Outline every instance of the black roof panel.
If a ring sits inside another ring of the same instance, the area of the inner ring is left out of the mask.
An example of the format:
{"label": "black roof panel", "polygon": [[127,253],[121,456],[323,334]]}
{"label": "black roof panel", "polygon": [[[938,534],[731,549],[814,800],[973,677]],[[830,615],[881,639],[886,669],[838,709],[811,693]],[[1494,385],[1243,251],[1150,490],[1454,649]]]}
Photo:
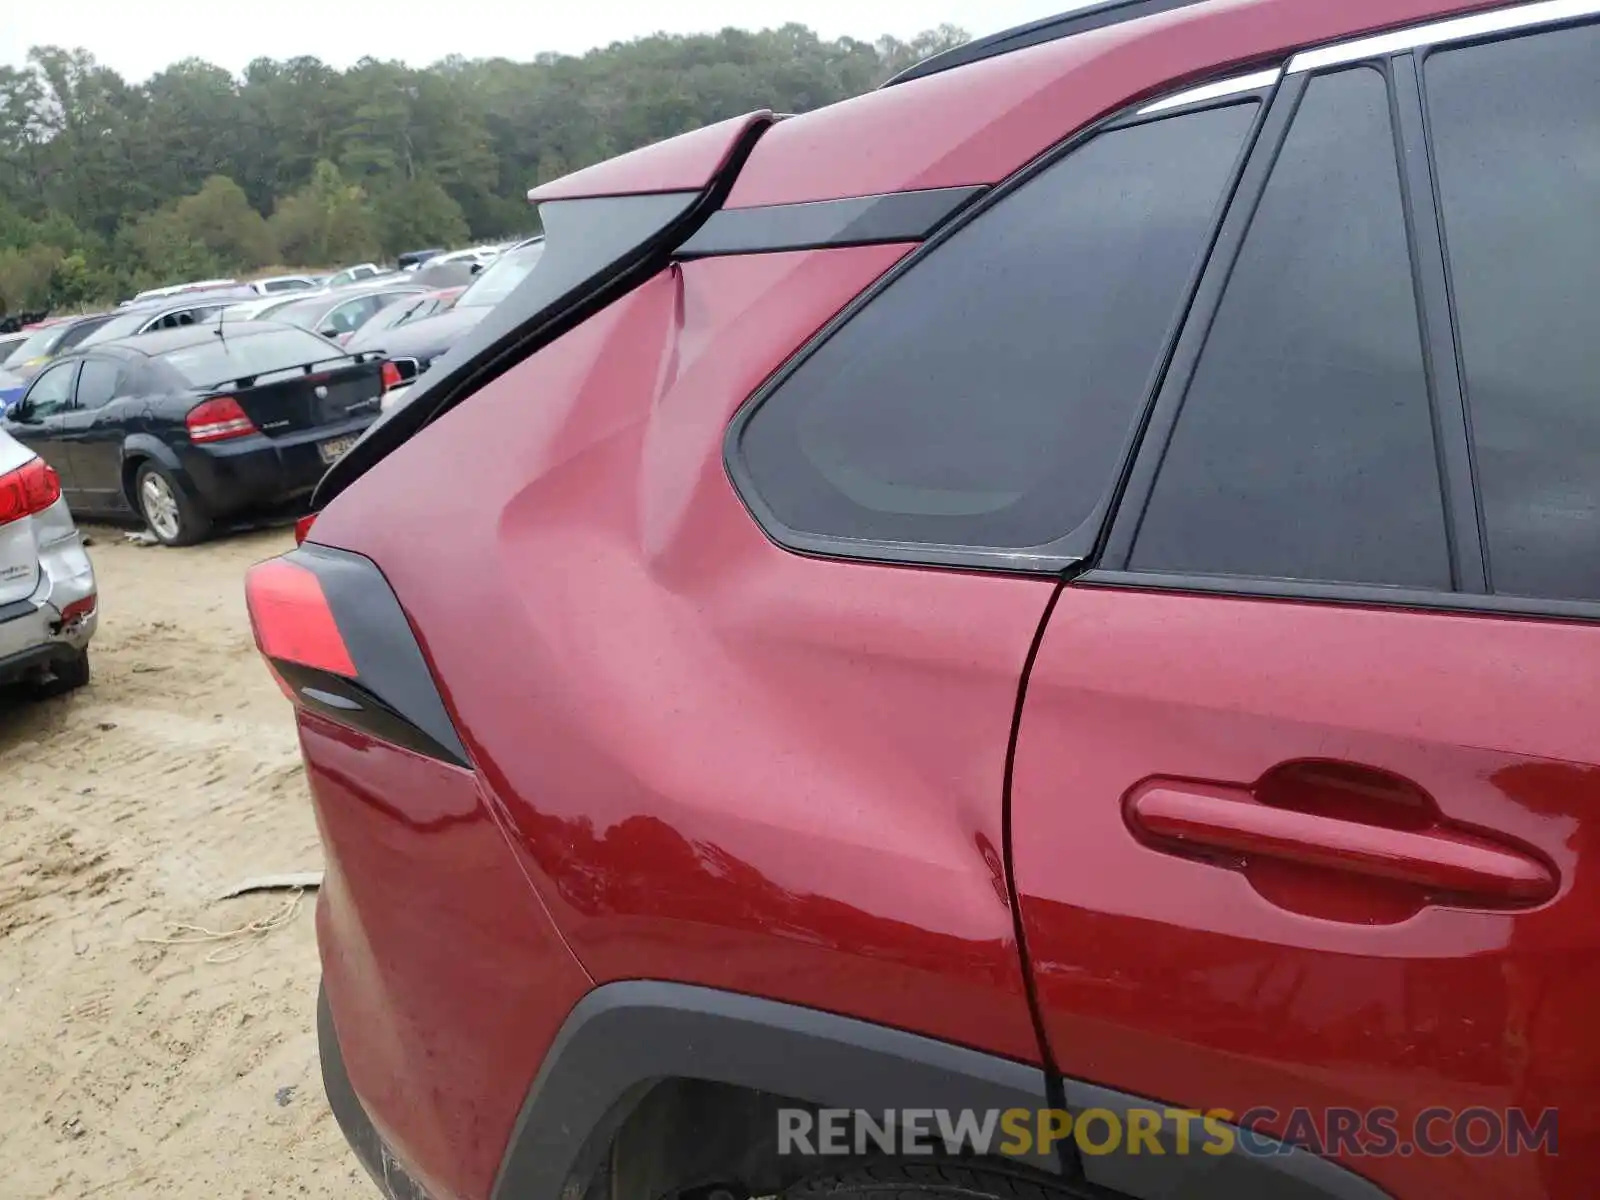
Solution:
{"label": "black roof panel", "polygon": [[270,320],[229,322],[222,326],[220,335],[218,325],[194,325],[147,333],[130,339],[116,339],[84,348],[86,353],[115,348],[152,357],[215,340],[222,335],[229,339],[253,336],[268,332],[300,328],[271,321]]}

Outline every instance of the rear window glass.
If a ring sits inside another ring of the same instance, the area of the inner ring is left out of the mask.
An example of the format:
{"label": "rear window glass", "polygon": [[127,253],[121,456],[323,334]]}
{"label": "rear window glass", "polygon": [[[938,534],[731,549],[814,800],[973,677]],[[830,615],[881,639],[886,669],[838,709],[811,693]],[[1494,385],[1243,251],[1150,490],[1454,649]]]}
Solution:
{"label": "rear window glass", "polygon": [[8,360],[19,364],[51,354],[71,327],[64,323],[36,331],[15,349]]}
{"label": "rear window glass", "polygon": [[169,352],[159,357],[192,385],[205,386],[342,357],[340,350],[305,330],[285,329],[228,338],[219,338]]}
{"label": "rear window glass", "polygon": [[485,269],[463,294],[458,303],[459,307],[472,307],[491,306],[503,299],[530,274],[544,253],[544,242],[538,242],[503,255]]}
{"label": "rear window glass", "polygon": [[311,328],[327,312],[336,306],[339,302],[325,297],[318,297],[308,300],[296,300],[270,309],[271,320],[282,321]]}
{"label": "rear window glass", "polygon": [[1094,515],[1110,484],[1219,211],[1220,200],[1256,111],[1248,102],[1101,133],[986,210],[902,275],[827,340],[753,413],[736,449],[749,486],[779,524],[799,537],[994,550],[1043,546],[1079,535],[1066,553],[1082,553],[1099,527]]}

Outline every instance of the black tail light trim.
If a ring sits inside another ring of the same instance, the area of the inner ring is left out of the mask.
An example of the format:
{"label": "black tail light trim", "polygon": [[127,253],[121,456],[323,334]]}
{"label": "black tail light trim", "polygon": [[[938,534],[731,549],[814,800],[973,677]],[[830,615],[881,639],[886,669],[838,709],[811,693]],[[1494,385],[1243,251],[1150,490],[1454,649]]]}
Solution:
{"label": "black tail light trim", "polygon": [[357,672],[354,679],[277,658],[271,660],[280,677],[295,691],[297,703],[334,721],[366,732],[378,739],[470,770],[471,761],[447,710],[403,608],[378,566],[364,556],[307,542],[284,556],[285,560],[312,572],[318,579],[337,628]]}

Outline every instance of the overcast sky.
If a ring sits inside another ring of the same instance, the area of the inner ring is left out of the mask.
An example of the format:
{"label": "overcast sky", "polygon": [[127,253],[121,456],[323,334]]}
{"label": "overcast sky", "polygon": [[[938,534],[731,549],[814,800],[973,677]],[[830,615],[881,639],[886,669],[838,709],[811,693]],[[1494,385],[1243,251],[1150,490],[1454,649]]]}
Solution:
{"label": "overcast sky", "polygon": [[542,5],[493,0],[204,0],[186,4],[144,4],[121,0],[0,0],[0,62],[19,66],[33,44],[84,46],[101,62],[136,82],[184,57],[200,57],[238,73],[253,58],[313,55],[342,68],[366,56],[425,65],[453,53],[470,57],[502,56],[522,61],[544,51],[572,53],[657,31],[681,33],[713,31],[729,25],[755,29],[796,20],[827,38],[849,35],[869,40],[886,33],[904,38],[947,21],[980,35],[1076,6],[1073,0],[680,0],[671,6],[647,5],[644,0],[560,0]]}

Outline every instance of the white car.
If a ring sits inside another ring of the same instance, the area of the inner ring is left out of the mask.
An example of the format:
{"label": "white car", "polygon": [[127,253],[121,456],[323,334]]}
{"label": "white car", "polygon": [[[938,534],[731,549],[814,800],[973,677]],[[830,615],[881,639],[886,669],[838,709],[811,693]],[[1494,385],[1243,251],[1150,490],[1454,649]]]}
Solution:
{"label": "white car", "polygon": [[459,262],[483,266],[493,261],[498,255],[498,251],[490,247],[474,247],[435,256],[420,266],[432,267],[442,264]]}
{"label": "white car", "polygon": [[4,364],[11,355],[30,335],[26,332],[20,330],[12,333],[0,334],[0,365]]}
{"label": "white car", "polygon": [[312,290],[278,294],[255,300],[247,300],[229,305],[224,309],[223,318],[225,322],[262,319],[268,318],[275,311],[312,296],[325,294],[326,289],[318,288]]}
{"label": "white car", "polygon": [[63,694],[89,682],[89,645],[98,624],[98,593],[93,567],[63,495],[57,473],[34,453],[0,430],[0,684],[25,684],[40,696]]}
{"label": "white car", "polygon": [[331,276],[323,285],[324,290],[333,290],[378,277],[388,273],[376,264],[368,262],[349,267]]}
{"label": "white car", "polygon": [[146,290],[135,295],[131,300],[123,302],[119,307],[125,307],[199,290],[207,290],[239,286],[238,281],[232,278],[197,281]]}
{"label": "white car", "polygon": [[274,295],[291,292],[312,290],[320,286],[317,280],[309,276],[301,275],[287,275],[257,279],[243,285],[261,296]]}

